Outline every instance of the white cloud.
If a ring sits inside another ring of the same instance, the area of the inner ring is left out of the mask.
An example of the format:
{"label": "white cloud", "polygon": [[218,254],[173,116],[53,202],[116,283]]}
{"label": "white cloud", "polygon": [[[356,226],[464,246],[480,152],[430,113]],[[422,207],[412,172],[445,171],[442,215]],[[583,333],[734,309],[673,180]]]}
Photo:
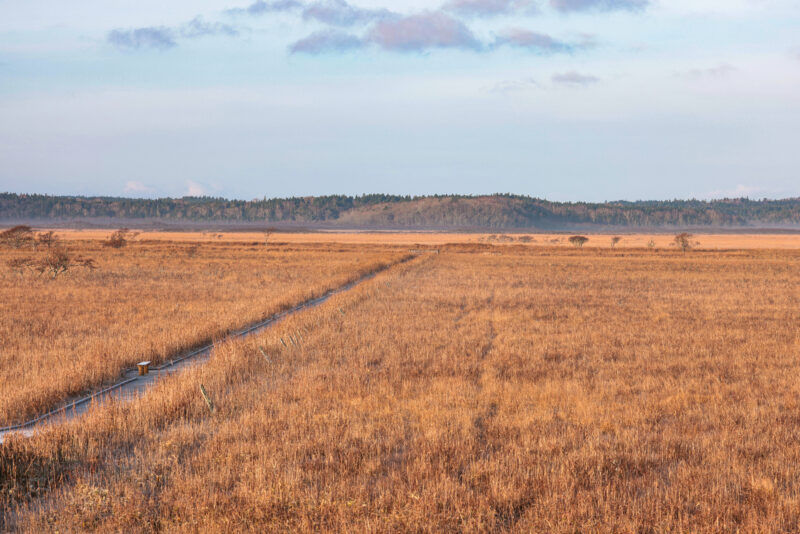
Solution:
{"label": "white cloud", "polygon": [[768,192],[765,189],[759,186],[741,184],[737,184],[734,189],[716,190],[708,193],[703,197],[709,199],[732,198],[750,198],[757,194],[764,194]]}
{"label": "white cloud", "polygon": [[125,193],[149,193],[155,190],[140,181],[128,181],[124,189]]}
{"label": "white cloud", "polygon": [[205,186],[191,180],[187,180],[186,183],[187,187],[186,196],[197,197],[201,197],[206,195],[207,193]]}

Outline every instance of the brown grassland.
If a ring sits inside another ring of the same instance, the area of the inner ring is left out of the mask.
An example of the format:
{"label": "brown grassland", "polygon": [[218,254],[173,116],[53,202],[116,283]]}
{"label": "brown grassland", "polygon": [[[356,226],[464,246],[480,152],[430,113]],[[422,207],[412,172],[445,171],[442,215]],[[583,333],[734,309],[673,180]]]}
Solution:
{"label": "brown grassland", "polygon": [[[568,238],[572,233],[508,233],[496,234],[474,233],[381,231],[347,232],[343,231],[289,232],[273,231],[268,234],[268,241],[290,244],[333,244],[384,245],[389,244],[402,246],[488,243],[498,245],[523,244],[528,247],[551,248],[571,248]],[[771,249],[800,250],[800,233],[771,234],[767,233],[741,234],[721,233],[705,233],[695,235],[692,241],[702,250],[756,250]],[[149,241],[247,243],[265,240],[265,232],[201,231],[185,232],[138,230],[137,239]],[[616,236],[621,238],[618,248],[647,248],[651,241],[654,248],[672,249],[674,234],[668,233],[651,234],[643,233],[592,233],[586,234],[589,240],[585,248],[610,248],[611,239]],[[100,229],[81,230],[56,230],[57,235],[69,240],[100,240],[108,238],[112,231]]]}
{"label": "brown grassland", "polygon": [[[5,528],[22,531],[178,532],[301,531],[374,532],[797,532],[800,528],[800,297],[800,251],[757,250],[724,252],[626,249],[607,250],[461,244],[392,268],[319,306],[296,315],[251,339],[221,343],[208,363],[162,381],[137,400],[98,407],[83,418],[26,439],[15,437],[0,446],[0,498]],[[303,337],[300,345],[286,348],[277,340],[291,331]],[[202,382],[217,408],[209,410],[198,390]],[[160,276],[153,262],[148,276]]]}
{"label": "brown grassland", "polygon": [[98,242],[64,242],[73,253],[94,259],[98,267],[94,272],[75,268],[53,280],[49,275],[8,268],[7,262],[37,254],[28,249],[0,249],[0,426],[21,421],[51,408],[71,396],[117,378],[123,369],[143,360],[162,361],[180,351],[195,347],[231,330],[245,326],[358,277],[400,256],[396,251],[378,249],[366,250],[326,245],[295,247],[268,246],[262,241],[247,244],[140,242],[118,249],[104,247]]}

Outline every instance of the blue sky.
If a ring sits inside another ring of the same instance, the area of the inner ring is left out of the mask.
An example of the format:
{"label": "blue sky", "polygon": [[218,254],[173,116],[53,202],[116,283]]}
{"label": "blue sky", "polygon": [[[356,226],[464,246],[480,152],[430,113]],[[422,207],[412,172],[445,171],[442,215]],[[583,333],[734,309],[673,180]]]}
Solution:
{"label": "blue sky", "polygon": [[279,0],[107,1],[0,0],[0,191],[62,194],[152,196],[210,195],[237,198],[376,192],[408,194],[513,192],[559,200],[590,200],[800,196],[800,31],[800,0],[477,0],[409,1]]}

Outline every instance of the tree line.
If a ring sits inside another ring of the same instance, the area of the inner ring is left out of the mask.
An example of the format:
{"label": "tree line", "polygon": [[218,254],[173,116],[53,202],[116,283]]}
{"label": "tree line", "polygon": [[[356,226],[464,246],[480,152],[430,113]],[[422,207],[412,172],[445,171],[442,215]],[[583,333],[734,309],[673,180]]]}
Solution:
{"label": "tree line", "polygon": [[625,227],[704,226],[800,226],[800,198],[777,200],[726,199],[710,201],[688,200],[589,203],[585,202],[553,202],[533,197],[505,194],[481,196],[440,195],[430,196],[369,195],[357,196],[332,195],[328,196],[261,199],[248,201],[206,197],[143,199],[0,193],[0,221],[68,220],[100,218],[133,220],[142,219],[179,222],[288,223],[399,227],[471,227],[505,229],[522,228],[553,228],[586,225]]}

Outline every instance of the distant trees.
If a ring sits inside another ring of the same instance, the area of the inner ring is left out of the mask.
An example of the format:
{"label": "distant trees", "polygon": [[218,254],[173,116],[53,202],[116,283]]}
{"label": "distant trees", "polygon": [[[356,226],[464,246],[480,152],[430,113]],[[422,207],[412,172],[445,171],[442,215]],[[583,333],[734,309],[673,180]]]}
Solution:
{"label": "distant trees", "polygon": [[589,238],[581,235],[574,235],[576,236],[571,236],[568,240],[574,247],[578,248],[582,248],[585,243],[589,241]]}
{"label": "distant trees", "polygon": [[39,220],[71,218],[144,219],[163,219],[177,221],[227,221],[269,223],[274,221],[307,222],[337,221],[346,213],[349,224],[384,224],[396,226],[464,226],[500,229],[543,227],[556,229],[579,224],[627,227],[691,226],[800,225],[800,198],[777,200],[728,199],[711,201],[690,200],[589,203],[578,202],[562,203],[518,195],[496,195],[477,197],[455,195],[423,197],[384,195],[301,197],[244,201],[219,198],[131,199],[107,197],[65,197],[0,193],[0,213],[5,220]]}

